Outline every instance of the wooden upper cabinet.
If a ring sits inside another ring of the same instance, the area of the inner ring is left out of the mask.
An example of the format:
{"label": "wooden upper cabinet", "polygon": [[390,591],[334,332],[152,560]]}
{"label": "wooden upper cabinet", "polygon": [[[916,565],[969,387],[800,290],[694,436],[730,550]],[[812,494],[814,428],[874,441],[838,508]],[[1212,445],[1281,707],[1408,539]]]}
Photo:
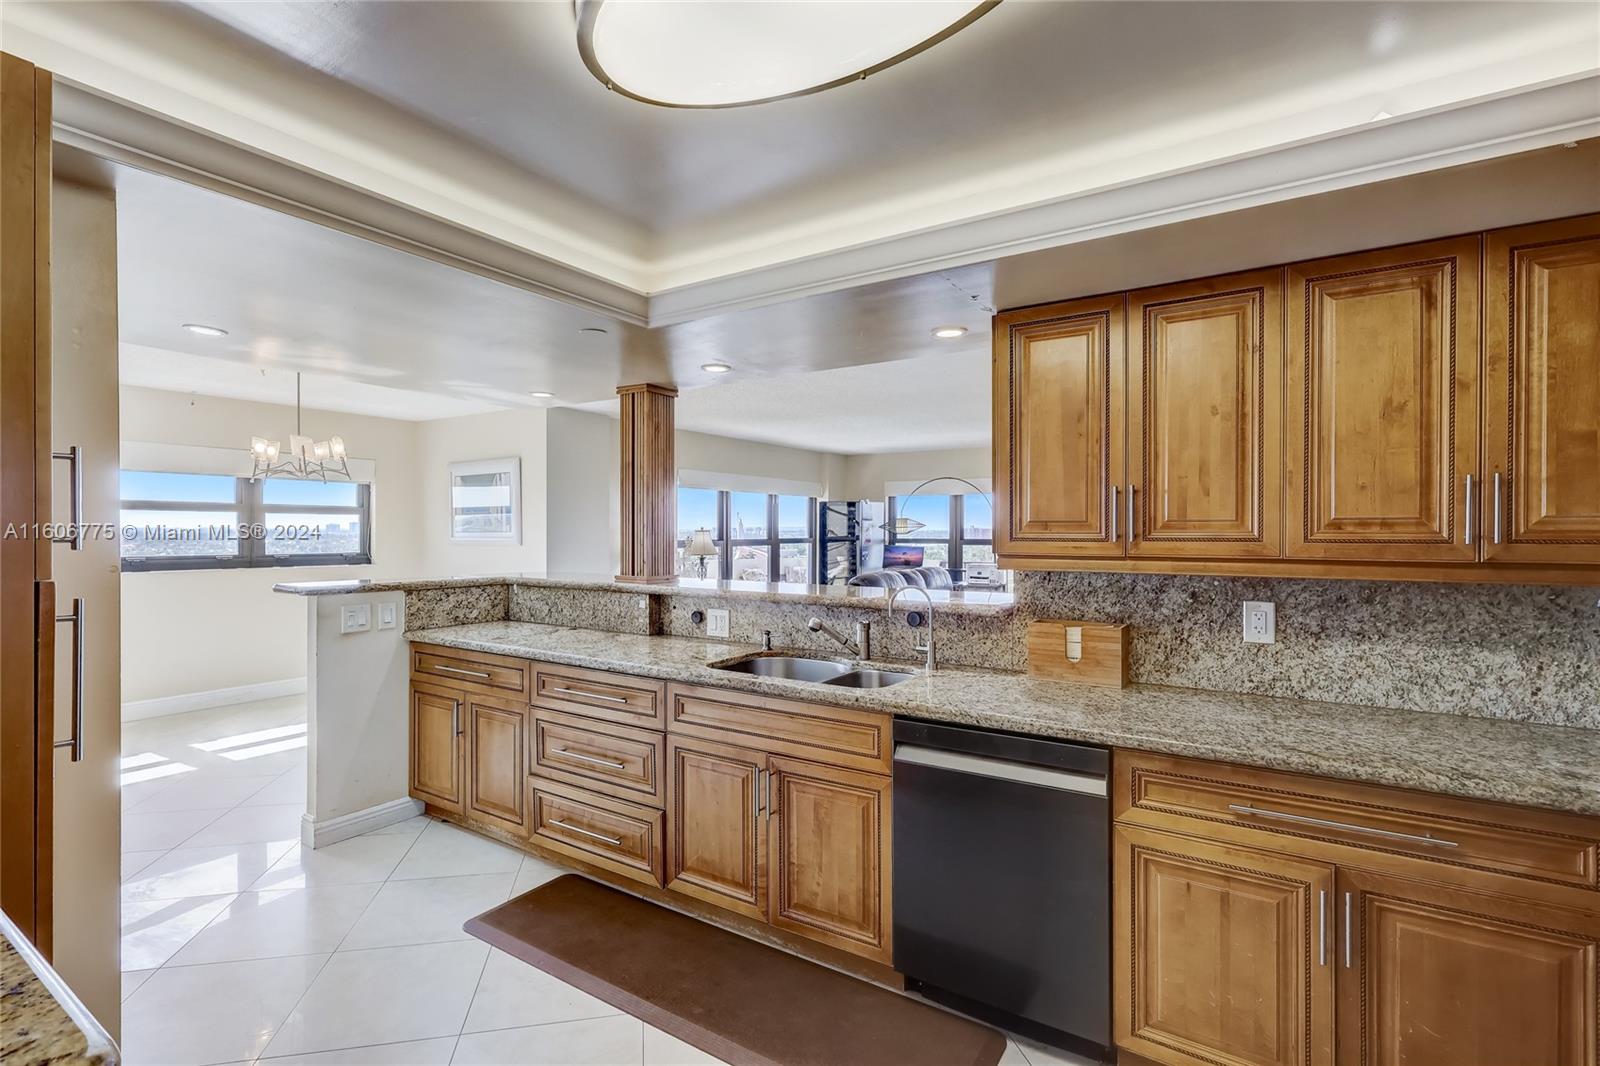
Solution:
{"label": "wooden upper cabinet", "polygon": [[1115,852],[1116,915],[1113,957],[1117,1045],[1155,1062],[1183,1066],[1326,1066],[1333,1057],[1333,963],[1329,910],[1333,889],[1333,867],[1290,857],[1118,825]]}
{"label": "wooden upper cabinet", "polygon": [[772,924],[844,950],[884,962],[890,962],[890,777],[773,756],[769,761],[768,814],[772,822],[770,916]]}
{"label": "wooden upper cabinet", "polygon": [[1339,870],[1341,929],[1337,991],[1339,1063],[1343,1066],[1503,1066],[1517,1062],[1545,1066],[1592,1066],[1597,1060],[1597,953],[1600,949],[1600,915],[1505,899],[1375,873]]}
{"label": "wooden upper cabinet", "polygon": [[1469,500],[1468,483],[1479,485],[1479,239],[1475,236],[1308,262],[1289,267],[1288,390],[1288,556],[1297,558],[1396,561],[1470,562],[1478,558],[1476,498]]}
{"label": "wooden upper cabinet", "polygon": [[1128,410],[1131,527],[1126,531],[1131,556],[1230,558],[1274,557],[1280,554],[1282,309],[1282,270],[1273,269],[1139,291],[1129,295],[1130,344]]}
{"label": "wooden upper cabinet", "polygon": [[994,426],[996,509],[995,547],[998,553],[1025,556],[1122,556],[1114,488],[1122,483],[1124,472],[1124,396],[1125,392],[1124,299],[1120,294],[1000,314],[994,322]]}
{"label": "wooden upper cabinet", "polygon": [[464,745],[463,700],[459,692],[412,683],[410,711],[409,782],[411,795],[431,805],[459,814],[463,805]]}
{"label": "wooden upper cabinet", "polygon": [[[1491,232],[1487,239],[1484,421],[1489,488],[1484,541],[1486,559],[1505,562],[1600,563],[1600,214],[1586,217]],[[1500,499],[1494,497],[1494,475],[1500,475]]]}

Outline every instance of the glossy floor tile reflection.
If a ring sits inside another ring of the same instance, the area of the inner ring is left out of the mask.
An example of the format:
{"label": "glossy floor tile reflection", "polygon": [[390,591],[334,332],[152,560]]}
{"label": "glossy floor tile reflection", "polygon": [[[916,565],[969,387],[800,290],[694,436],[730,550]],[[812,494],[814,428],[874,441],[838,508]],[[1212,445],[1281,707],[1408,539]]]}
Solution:
{"label": "glossy floor tile reflection", "polygon": [[[304,700],[290,698],[127,724],[124,729],[123,1052],[129,1066],[242,1063],[287,1064],[590,1064],[648,1066],[713,1063],[718,1060],[462,933],[464,920],[562,873],[561,868],[433,819],[418,818],[310,852],[297,843],[305,792],[304,748],[283,746],[304,737]],[[1001,1066],[1074,1066],[1088,1062],[1034,1045],[1011,1043]]]}

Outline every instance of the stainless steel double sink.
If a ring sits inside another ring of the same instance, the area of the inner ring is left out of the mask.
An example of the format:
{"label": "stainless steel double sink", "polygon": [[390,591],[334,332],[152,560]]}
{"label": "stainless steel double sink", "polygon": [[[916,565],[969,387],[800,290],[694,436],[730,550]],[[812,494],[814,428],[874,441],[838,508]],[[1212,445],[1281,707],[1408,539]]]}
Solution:
{"label": "stainless steel double sink", "polygon": [[819,684],[863,689],[888,687],[916,677],[913,673],[856,666],[852,663],[838,660],[795,656],[759,654],[715,665],[716,669],[759,676],[781,678]]}

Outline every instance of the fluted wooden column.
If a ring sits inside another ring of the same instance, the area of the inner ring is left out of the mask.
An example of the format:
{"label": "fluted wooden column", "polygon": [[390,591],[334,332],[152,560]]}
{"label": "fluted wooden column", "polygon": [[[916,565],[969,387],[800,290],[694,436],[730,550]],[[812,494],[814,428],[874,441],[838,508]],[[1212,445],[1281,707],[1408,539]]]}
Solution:
{"label": "fluted wooden column", "polygon": [[618,580],[655,583],[673,581],[676,576],[676,486],[674,405],[677,390],[666,385],[643,384],[620,387],[621,565]]}

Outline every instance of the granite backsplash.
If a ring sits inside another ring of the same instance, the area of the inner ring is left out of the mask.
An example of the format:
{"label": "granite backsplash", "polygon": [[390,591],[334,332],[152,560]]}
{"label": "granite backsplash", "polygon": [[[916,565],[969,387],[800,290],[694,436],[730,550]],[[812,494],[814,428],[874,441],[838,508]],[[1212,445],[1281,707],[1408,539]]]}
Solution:
{"label": "granite backsplash", "polygon": [[[1016,574],[1017,607],[1006,613],[938,612],[935,621],[940,662],[1016,672],[1025,669],[1024,633],[1031,619],[1050,618],[1124,622],[1133,626],[1132,677],[1135,682],[1594,728],[1600,728],[1600,592],[1582,588],[1074,573]],[[730,641],[757,644],[768,629],[776,646],[836,654],[837,644],[805,627],[813,615],[848,634],[859,619],[873,622],[874,657],[916,662],[919,633],[906,626],[905,612],[923,605],[915,593],[904,596],[892,621],[882,609],[794,603],[747,597],[714,597],[515,585],[508,588],[423,590],[407,593],[407,626],[417,628],[507,619],[647,635],[705,636],[691,613],[720,607],[730,610]],[[1241,604],[1250,599],[1276,603],[1276,644],[1251,646],[1241,642]]]}

